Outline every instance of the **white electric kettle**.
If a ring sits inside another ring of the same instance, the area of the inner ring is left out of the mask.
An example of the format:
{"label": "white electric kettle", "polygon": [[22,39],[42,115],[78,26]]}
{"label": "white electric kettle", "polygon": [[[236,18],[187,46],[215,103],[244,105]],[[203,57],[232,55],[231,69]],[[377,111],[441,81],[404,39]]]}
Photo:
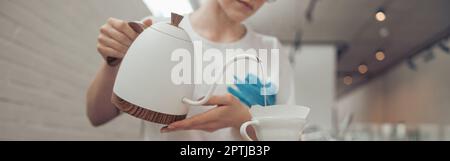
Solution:
{"label": "white electric kettle", "polygon": [[[171,54],[174,50],[181,49],[185,49],[192,54],[194,53],[193,44],[189,36],[183,29],[177,26],[182,21],[182,16],[176,14],[172,14],[172,22],[163,22],[154,24],[142,32],[133,43],[121,63],[114,85],[112,99],[112,103],[122,111],[141,119],[160,124],[169,124],[186,118],[189,105],[202,105],[208,100],[215,89],[216,84],[214,84],[203,99],[197,101],[189,100],[192,98],[194,85],[190,84],[175,85],[171,80],[171,70],[178,63],[171,60]],[[230,64],[240,59],[248,59],[260,62],[257,56],[243,54],[237,56],[233,59],[225,64],[224,69]]]}

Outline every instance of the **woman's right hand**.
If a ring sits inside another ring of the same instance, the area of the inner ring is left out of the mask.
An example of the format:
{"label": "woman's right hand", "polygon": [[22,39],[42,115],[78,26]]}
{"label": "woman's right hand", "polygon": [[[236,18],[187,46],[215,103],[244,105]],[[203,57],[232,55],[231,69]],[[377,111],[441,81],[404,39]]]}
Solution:
{"label": "woman's right hand", "polygon": [[[139,29],[134,29],[126,21],[114,18],[108,18],[107,23],[100,27],[100,33],[98,39],[97,50],[101,55],[107,62],[108,64],[112,64],[116,65],[117,60],[122,59],[130,46],[140,33],[139,34]],[[141,25],[144,29],[152,25],[152,19],[145,19]]]}

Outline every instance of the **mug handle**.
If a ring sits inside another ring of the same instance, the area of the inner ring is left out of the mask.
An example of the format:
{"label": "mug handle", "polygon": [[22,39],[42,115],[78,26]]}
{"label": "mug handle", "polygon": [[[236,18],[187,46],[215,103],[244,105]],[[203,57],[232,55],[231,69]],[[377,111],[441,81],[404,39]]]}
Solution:
{"label": "mug handle", "polygon": [[244,137],[245,140],[250,141],[255,141],[251,139],[247,133],[247,131],[246,130],[249,125],[258,125],[259,123],[259,121],[257,120],[251,120],[253,121],[249,121],[242,124],[240,128],[240,133],[242,137]]}

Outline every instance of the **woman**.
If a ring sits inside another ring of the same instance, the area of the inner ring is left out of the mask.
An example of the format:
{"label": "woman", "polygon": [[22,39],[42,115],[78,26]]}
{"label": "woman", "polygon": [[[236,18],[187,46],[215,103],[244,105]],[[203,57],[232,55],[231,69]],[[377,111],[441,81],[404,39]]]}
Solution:
{"label": "woman", "polygon": [[[188,119],[173,123],[169,127],[145,122],[145,138],[151,140],[240,140],[238,131],[241,124],[251,119],[252,116],[248,108],[256,104],[260,104],[262,96],[257,91],[246,90],[244,85],[237,89],[221,84],[216,90],[213,97],[208,101],[206,105],[218,105],[214,107],[208,106],[190,108]],[[276,38],[256,33],[242,22],[253,15],[267,0],[209,0],[190,15],[186,15],[180,25],[189,35],[193,41],[201,41],[204,49],[214,48],[223,51],[227,49],[250,49],[272,49],[280,44]],[[96,127],[107,122],[121,114],[110,101],[113,85],[118,68],[109,66],[104,63],[97,74],[87,93],[87,114],[92,124]],[[123,57],[129,47],[138,34],[122,20],[111,18],[102,28],[98,41],[98,51],[104,57]],[[280,67],[279,82],[273,84],[279,89],[277,95],[271,96],[272,104],[295,104],[294,99],[293,82],[287,54],[281,51],[279,59]],[[199,98],[205,94],[209,86],[203,85],[197,85],[194,91],[194,97]],[[143,21],[145,27],[151,26],[152,21],[148,19]],[[249,128],[250,133],[254,132]]]}

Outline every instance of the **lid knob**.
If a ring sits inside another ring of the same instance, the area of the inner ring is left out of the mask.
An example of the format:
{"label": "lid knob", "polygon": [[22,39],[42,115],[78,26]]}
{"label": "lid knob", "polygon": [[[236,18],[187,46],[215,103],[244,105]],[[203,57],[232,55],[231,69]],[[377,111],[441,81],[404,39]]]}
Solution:
{"label": "lid knob", "polygon": [[171,13],[171,25],[178,27],[180,23],[184,17],[180,15],[175,13]]}

